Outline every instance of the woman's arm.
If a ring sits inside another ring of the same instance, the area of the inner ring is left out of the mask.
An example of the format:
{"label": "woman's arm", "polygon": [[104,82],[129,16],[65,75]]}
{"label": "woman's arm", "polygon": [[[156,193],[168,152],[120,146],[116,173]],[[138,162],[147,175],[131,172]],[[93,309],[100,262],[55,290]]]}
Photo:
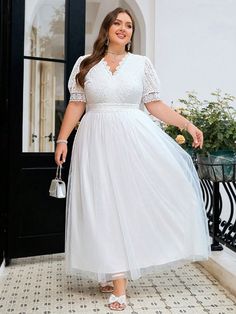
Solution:
{"label": "woman's arm", "polygon": [[[67,140],[72,131],[75,127],[80,119],[85,110],[86,103],[84,102],[77,102],[70,101],[66,109],[63,119],[58,137],[58,140]],[[64,143],[58,143],[56,147],[55,156],[55,160],[58,166],[59,165],[66,161],[67,149],[67,145]]]}
{"label": "woman's arm", "polygon": [[196,148],[198,147],[202,148],[203,144],[203,133],[194,125],[184,117],[172,109],[161,100],[157,100],[159,101],[153,101],[145,104],[146,107],[149,112],[154,116],[160,120],[161,120],[167,124],[173,125],[177,127],[182,130],[182,129],[186,129],[191,135],[193,138],[193,142],[192,146]]}
{"label": "woman's arm", "polygon": [[66,109],[63,119],[58,137],[58,139],[62,139],[67,140],[67,139],[74,128],[77,124],[81,117],[85,109],[85,102],[76,102],[70,101]]}

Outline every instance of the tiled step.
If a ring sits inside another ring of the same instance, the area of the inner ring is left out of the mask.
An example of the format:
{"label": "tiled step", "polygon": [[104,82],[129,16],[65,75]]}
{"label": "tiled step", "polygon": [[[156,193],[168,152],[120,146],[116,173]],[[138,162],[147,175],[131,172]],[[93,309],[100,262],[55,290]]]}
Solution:
{"label": "tiled step", "polygon": [[200,264],[224,287],[228,290],[235,296],[236,296],[236,253],[230,250],[226,247],[222,250],[223,251],[213,252],[211,257],[208,261],[200,262],[198,263]]}

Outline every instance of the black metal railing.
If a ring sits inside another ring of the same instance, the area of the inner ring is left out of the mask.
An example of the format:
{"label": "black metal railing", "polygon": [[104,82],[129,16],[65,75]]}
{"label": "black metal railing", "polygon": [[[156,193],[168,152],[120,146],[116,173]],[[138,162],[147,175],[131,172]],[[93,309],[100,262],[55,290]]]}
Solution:
{"label": "black metal railing", "polygon": [[[196,166],[201,183],[201,187],[207,215],[208,219],[209,232],[213,240],[211,248],[213,252],[223,249],[222,243],[235,252],[236,252],[236,163],[226,163],[218,164],[201,161],[195,159],[194,162]],[[222,199],[222,193],[223,189],[228,200],[229,209],[226,214],[224,203]]]}

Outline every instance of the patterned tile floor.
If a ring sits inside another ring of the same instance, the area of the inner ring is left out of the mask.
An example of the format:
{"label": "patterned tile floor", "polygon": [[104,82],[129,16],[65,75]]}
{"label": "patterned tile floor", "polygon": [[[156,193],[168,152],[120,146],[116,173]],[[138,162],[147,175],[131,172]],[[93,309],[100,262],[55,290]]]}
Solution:
{"label": "patterned tile floor", "polygon": [[[117,313],[117,311],[111,311],[106,305],[109,294],[103,294],[99,292],[97,282],[83,279],[73,276],[66,276],[64,273],[64,258],[63,254],[48,255],[28,258],[14,259],[9,267],[6,268],[5,275],[0,277],[0,314],[12,313],[21,314],[32,314],[36,313],[45,314],[64,314],[75,313],[84,314],[97,313],[106,314]],[[129,280],[127,292],[128,307],[121,313],[140,314],[163,314],[190,313],[194,314],[207,313],[213,314],[236,313],[236,298],[221,286],[202,266],[197,263],[192,263],[181,267],[160,273],[157,275],[148,275],[136,281]]]}

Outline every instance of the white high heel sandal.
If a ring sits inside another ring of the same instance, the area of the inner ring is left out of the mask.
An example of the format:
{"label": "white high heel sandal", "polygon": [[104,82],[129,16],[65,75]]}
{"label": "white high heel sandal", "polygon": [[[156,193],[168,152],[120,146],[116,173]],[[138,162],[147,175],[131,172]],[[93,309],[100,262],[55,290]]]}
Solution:
{"label": "white high heel sandal", "polygon": [[[114,310],[121,311],[125,309],[127,305],[126,300],[126,296],[125,294],[120,296],[116,296],[113,294],[111,294],[109,298],[108,305],[111,310]],[[117,302],[119,303],[119,307],[117,307],[111,304],[115,303],[113,302]]]}
{"label": "white high heel sandal", "polygon": [[[111,294],[108,301],[108,305],[111,310],[121,311],[125,309],[127,305],[126,298],[126,294],[118,296]],[[120,274],[113,275],[112,277],[114,280],[114,277],[119,277],[119,276],[124,274],[122,273],[118,273]],[[114,302],[118,302],[119,303],[119,307],[112,305]],[[127,287],[128,281],[126,277],[126,285],[125,290]]]}

